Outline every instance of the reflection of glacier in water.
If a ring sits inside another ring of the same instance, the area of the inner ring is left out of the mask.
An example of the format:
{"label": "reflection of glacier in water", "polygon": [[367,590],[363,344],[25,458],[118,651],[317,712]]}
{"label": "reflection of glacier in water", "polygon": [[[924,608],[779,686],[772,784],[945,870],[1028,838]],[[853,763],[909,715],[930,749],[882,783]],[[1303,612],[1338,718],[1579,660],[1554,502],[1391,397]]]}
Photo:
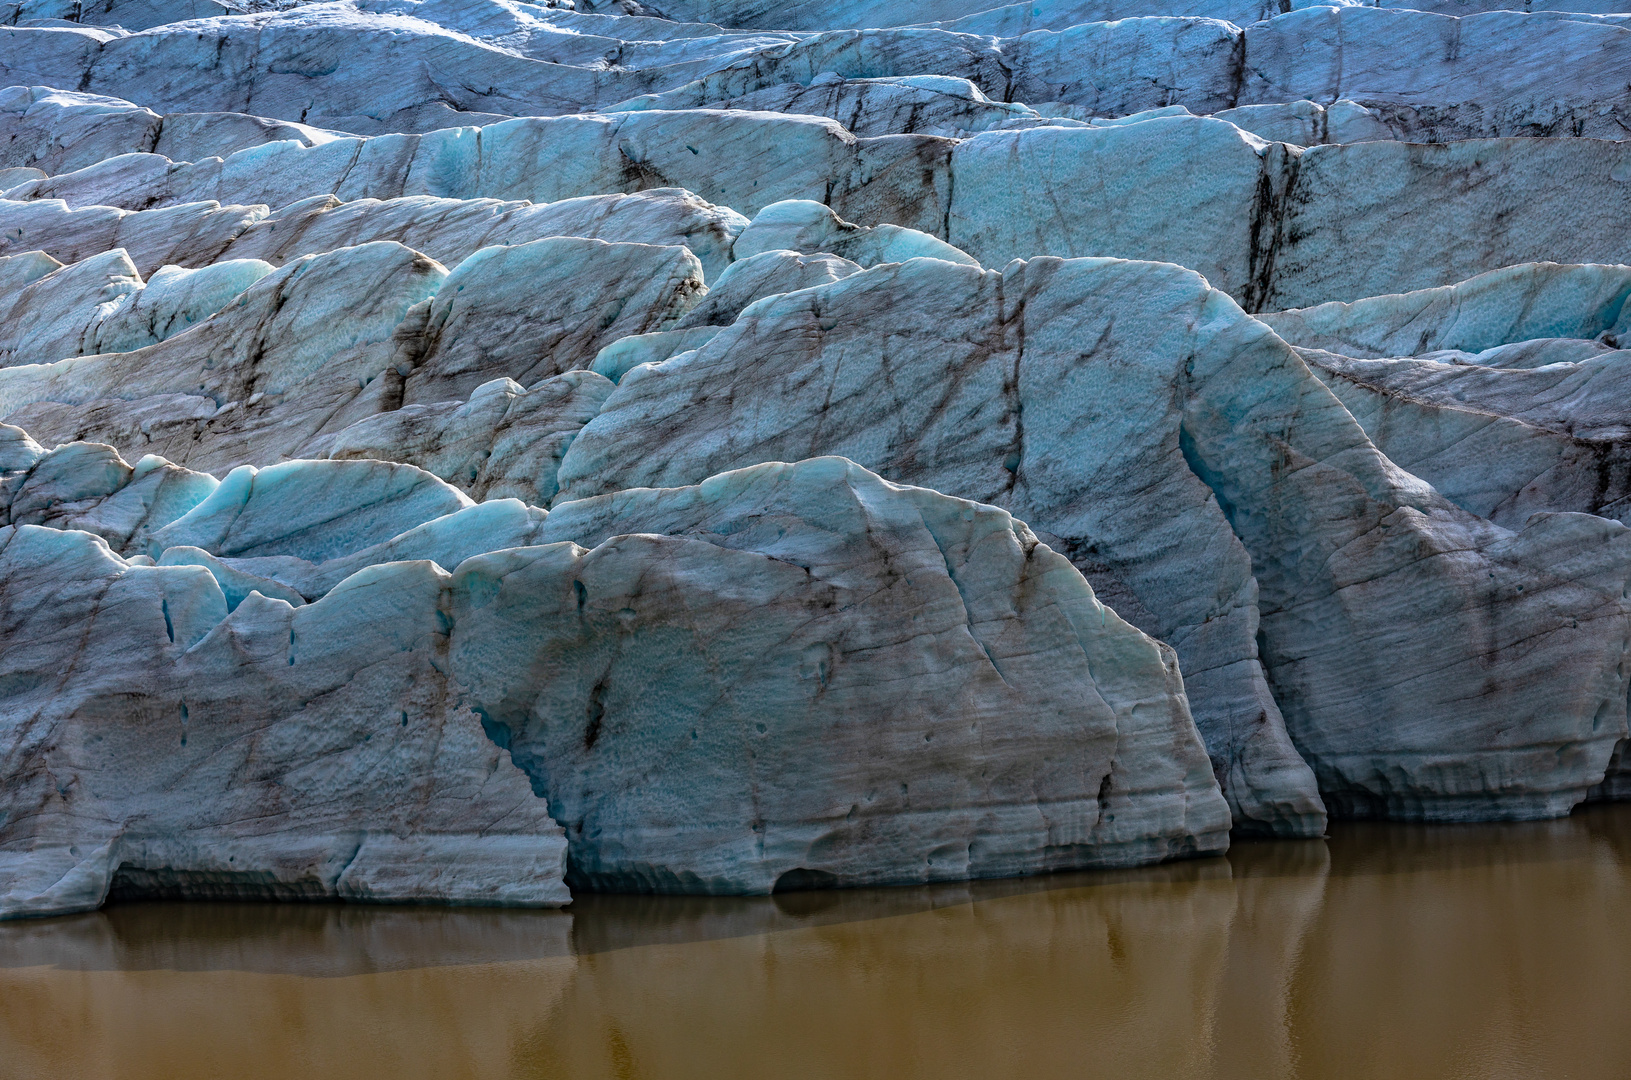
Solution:
{"label": "reflection of glacier in water", "polygon": [[1338,825],[1327,842],[1238,843],[1226,857],[1132,871],[908,889],[796,893],[767,898],[581,896],[566,913],[315,905],[117,904],[100,913],[0,926],[0,1044],[5,1076],[786,1077],[1444,1078],[1509,1076],[1623,1078],[1631,1049],[1631,807],[1612,806],[1545,823],[1478,826]]}

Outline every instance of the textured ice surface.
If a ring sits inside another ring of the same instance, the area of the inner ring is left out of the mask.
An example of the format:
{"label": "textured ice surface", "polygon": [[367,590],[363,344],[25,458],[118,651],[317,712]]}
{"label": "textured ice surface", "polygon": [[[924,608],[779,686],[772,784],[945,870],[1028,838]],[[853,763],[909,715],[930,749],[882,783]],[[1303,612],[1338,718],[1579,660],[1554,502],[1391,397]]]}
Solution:
{"label": "textured ice surface", "polygon": [[[1620,592],[1631,558],[1622,526],[1590,518],[1543,517],[1515,535],[1459,510],[1387,460],[1290,347],[1195,275],[1175,267],[1101,260],[1032,260],[996,273],[924,258],[858,273],[833,284],[761,301],[695,352],[629,374],[566,453],[558,501],[621,488],[671,485],[758,460],[842,453],[890,477],[1001,505],[1024,518],[1090,575],[1103,575],[1111,602],[1179,650],[1199,723],[1238,818],[1280,830],[1317,829],[1322,809],[1279,715],[1329,791],[1355,810],[1441,818],[1544,815],[1581,798],[1603,765],[1623,722],[1625,613]],[[1545,586],[1518,586],[1555,558]],[[1409,744],[1415,761],[1380,749]],[[1510,682],[1490,674],[1492,659],[1510,671]],[[1392,636],[1414,644],[1378,650]]]}
{"label": "textured ice surface", "polygon": [[1631,797],[1627,301],[1631,296],[1631,14],[1612,0],[1389,0],[1381,5],[1155,1],[579,0],[568,8],[501,0],[11,0],[0,5],[0,876],[5,914],[79,909],[124,892],[558,904],[576,887],[724,892],[940,879],[1143,862],[1221,849],[1227,832],[1317,836],[1330,815],[1463,820],[1558,816],[1583,799]]}
{"label": "textured ice surface", "polygon": [[[199,566],[133,566],[85,533],[22,525],[0,529],[0,604],[7,628],[0,660],[8,688],[3,737],[7,818],[0,826],[0,916],[93,909],[120,877],[141,888],[207,896],[338,897],[558,906],[570,898],[561,881],[567,843],[522,775],[453,697],[436,665],[447,644],[439,607],[446,576],[429,563],[394,563],[358,576],[321,603],[297,608],[253,593],[229,614],[216,580]],[[75,641],[77,664],[60,664],[64,640]]]}
{"label": "textured ice surface", "polygon": [[[587,499],[552,517],[505,499],[476,505],[414,467],[373,462],[293,462],[256,473],[244,467],[147,542],[159,565],[123,560],[90,534],[25,525],[0,528],[0,608],[7,620],[4,790],[11,805],[33,809],[0,822],[0,916],[93,908],[116,880],[195,895],[267,895],[561,904],[565,848],[580,884],[762,894],[787,881],[874,885],[1128,864],[1221,849],[1230,828],[1170,650],[1101,606],[1080,574],[1004,512],[920,489],[898,488],[839,458],[723,474],[697,487]],[[78,659],[61,674],[40,671],[41,658],[71,639]],[[275,574],[304,583],[307,604],[263,584]]]}
{"label": "textured ice surface", "polygon": [[[779,202],[817,202],[860,228],[909,228],[943,241],[990,267],[1039,254],[1149,259],[1189,265],[1254,312],[1440,286],[1522,261],[1631,262],[1631,243],[1615,225],[1631,210],[1631,142],[1586,138],[1484,138],[1434,143],[1338,139],[1307,147],[1265,140],[1238,124],[1174,107],[1107,123],[1066,121],[993,128],[961,140],[909,134],[858,139],[832,119],[738,110],[640,111],[512,120],[480,127],[323,143],[277,142],[196,163],[174,163],[158,155],[125,155],[76,172],[18,183],[0,206],[0,254],[37,248],[65,262],[121,245],[144,273],[157,260],[186,266],[226,256],[266,258],[327,251],[340,239],[397,239],[448,262],[488,244],[567,234],[692,245],[710,278],[723,269],[744,222]],[[162,208],[169,247],[149,255],[158,240],[135,235]],[[658,203],[607,198],[611,192],[644,192]],[[1396,243],[1401,220],[1410,221],[1412,245]],[[778,243],[768,237],[744,250],[748,255]]]}

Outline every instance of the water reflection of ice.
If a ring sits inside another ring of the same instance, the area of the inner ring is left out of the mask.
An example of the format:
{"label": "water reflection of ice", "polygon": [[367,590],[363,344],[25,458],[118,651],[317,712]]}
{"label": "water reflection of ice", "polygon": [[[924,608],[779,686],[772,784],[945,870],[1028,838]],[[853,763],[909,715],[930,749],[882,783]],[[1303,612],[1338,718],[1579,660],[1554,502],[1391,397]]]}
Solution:
{"label": "water reflection of ice", "polygon": [[0,925],[0,1045],[21,1076],[657,1076],[1269,1078],[1566,1076],[1623,1080],[1631,1046],[1631,806],[1589,808],[1561,822],[1434,828],[1377,824],[1339,826],[1327,842],[1237,844],[1228,857],[1141,870],[911,889],[796,893],[767,898],[583,897],[566,913],[252,904],[134,904],[50,921]]}

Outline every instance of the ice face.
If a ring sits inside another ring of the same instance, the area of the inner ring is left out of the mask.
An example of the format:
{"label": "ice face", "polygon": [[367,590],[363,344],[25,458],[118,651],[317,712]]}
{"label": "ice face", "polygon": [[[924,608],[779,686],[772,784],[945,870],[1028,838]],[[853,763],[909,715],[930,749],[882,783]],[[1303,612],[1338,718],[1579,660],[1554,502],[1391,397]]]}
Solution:
{"label": "ice face", "polygon": [[1081,0],[1058,4],[581,0],[571,8],[488,0],[348,0],[292,5],[191,0],[17,0],[0,33],[0,761],[0,914],[83,909],[120,888],[552,905],[577,886],[748,893],[795,885],[910,882],[1137,863],[1221,849],[1227,832],[1319,836],[1330,814],[1455,821],[1541,817],[1628,792],[1626,387],[1631,27],[1624,13],[1440,0],[1389,5]]}

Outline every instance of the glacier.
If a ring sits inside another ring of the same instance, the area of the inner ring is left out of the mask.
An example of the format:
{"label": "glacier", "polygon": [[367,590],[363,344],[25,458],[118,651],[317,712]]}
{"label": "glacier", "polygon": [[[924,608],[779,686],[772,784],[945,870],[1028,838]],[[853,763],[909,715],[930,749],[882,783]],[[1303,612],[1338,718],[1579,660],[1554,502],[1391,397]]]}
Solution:
{"label": "glacier", "polygon": [[1611,0],[1047,0],[1041,3],[758,0],[12,0],[0,5],[0,919],[84,911],[126,895],[551,906],[585,890],[730,894],[997,877],[1207,856],[1239,837],[1317,838],[1334,817],[1473,822],[1560,817],[1585,801],[1631,798],[1631,417],[1623,368],[1631,354],[1631,12]]}

